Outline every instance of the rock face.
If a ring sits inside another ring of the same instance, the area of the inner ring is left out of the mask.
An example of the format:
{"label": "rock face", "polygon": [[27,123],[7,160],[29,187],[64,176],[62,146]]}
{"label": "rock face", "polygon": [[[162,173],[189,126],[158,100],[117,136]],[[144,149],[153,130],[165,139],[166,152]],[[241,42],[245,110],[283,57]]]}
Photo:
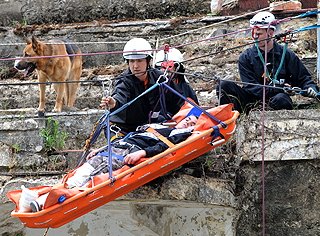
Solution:
{"label": "rock face", "polygon": [[[237,235],[258,235],[264,229],[267,234],[274,235],[316,235],[320,232],[318,227],[319,209],[320,204],[318,198],[320,193],[317,189],[319,188],[319,153],[316,147],[320,140],[319,134],[319,110],[308,109],[310,110],[302,110],[275,112],[269,112],[265,114],[266,119],[264,123],[265,131],[264,149],[262,150],[262,119],[260,112],[252,113],[247,117],[243,117],[235,136],[237,145],[237,157],[243,160],[237,175],[235,194],[237,198],[240,210],[240,215],[237,230]],[[262,191],[265,195],[265,208],[266,224],[262,226]],[[264,156],[264,168],[260,162],[263,150]],[[265,189],[261,188],[263,177],[265,181]]]}
{"label": "rock face", "polygon": [[262,168],[260,164],[249,164],[243,165],[239,171],[238,180],[239,191],[241,188],[241,194],[238,196],[240,211],[239,221],[237,223],[237,235],[260,235],[264,227],[266,235],[319,235],[319,205],[319,183],[320,179],[319,172],[319,159],[308,161],[304,160],[296,161],[266,162],[265,167],[265,226],[262,225],[262,190],[261,186],[262,174]]}
{"label": "rock face", "polygon": [[191,16],[197,14],[206,14],[210,12],[210,1],[203,1],[201,2],[193,0],[189,1],[185,0],[175,0],[167,1],[158,0],[150,2],[136,0],[132,1],[126,0],[109,1],[101,0],[91,0],[87,1],[75,0],[70,0],[66,1],[62,0],[57,1],[43,0],[36,0],[32,1],[22,0],[11,0],[9,1],[2,1],[0,4],[1,8],[7,10],[0,16],[0,25],[7,26],[11,24],[15,21],[20,22],[27,22],[27,24],[63,23],[80,22],[86,22],[100,19],[111,20],[131,19],[129,18],[142,19],[169,18],[180,16]]}

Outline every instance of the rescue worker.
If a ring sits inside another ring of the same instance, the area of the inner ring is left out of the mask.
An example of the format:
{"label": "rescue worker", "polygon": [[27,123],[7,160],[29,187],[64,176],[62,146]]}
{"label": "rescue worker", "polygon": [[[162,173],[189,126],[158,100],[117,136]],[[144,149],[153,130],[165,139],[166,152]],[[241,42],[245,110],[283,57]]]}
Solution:
{"label": "rescue worker", "polygon": [[[127,42],[123,50],[123,56],[128,65],[128,69],[121,74],[116,80],[114,90],[111,96],[102,98],[100,107],[105,108],[109,108],[111,112],[131,101],[156,83],[163,73],[157,69],[151,68],[150,63],[152,56],[152,49],[149,42],[142,38],[133,38]],[[168,119],[177,112],[183,104],[183,102],[178,96],[171,93],[166,93],[165,98],[167,104],[175,104],[166,111],[166,114],[161,113],[159,100],[160,96],[159,89],[154,89],[133,103],[120,113],[110,117],[110,121],[115,124],[125,133],[133,131],[139,126],[148,123],[151,117],[153,122],[159,122],[167,118]],[[163,78],[160,82],[164,80]]]}
{"label": "rescue worker", "polygon": [[[188,98],[190,98],[197,104],[199,104],[198,99],[195,92],[190,85],[190,84],[185,75],[179,73],[185,73],[185,65],[184,67],[183,62],[184,60],[183,55],[178,49],[174,48],[169,48],[168,51],[163,50],[165,49],[159,51],[156,55],[154,60],[155,64],[155,67],[163,71],[167,70],[169,73],[172,72],[170,79],[171,79],[172,83],[176,84],[177,90],[179,93]],[[174,73],[174,72],[178,72],[178,73]]]}
{"label": "rescue worker", "polygon": [[[295,53],[289,49],[285,50],[283,46],[278,44],[273,38],[276,30],[276,20],[273,14],[269,12],[259,12],[250,21],[250,26],[252,30],[252,37],[256,40],[256,44],[250,48],[246,50],[240,55],[238,65],[241,81],[251,84],[245,84],[241,87],[233,82],[225,81],[221,81],[221,97],[220,104],[233,103],[236,110],[241,112],[250,110],[255,104],[263,102],[263,87],[265,75],[264,74],[264,64],[265,50],[267,53],[267,60],[266,85],[273,86],[265,88],[266,101],[270,108],[276,110],[285,109],[289,110],[293,109],[293,103],[288,92],[294,86],[306,91],[304,95],[311,97],[317,97],[318,91],[318,87],[312,79],[310,74]],[[284,61],[281,62],[282,54],[285,53]],[[219,96],[219,85],[216,92]],[[283,88],[290,88],[286,90]]]}

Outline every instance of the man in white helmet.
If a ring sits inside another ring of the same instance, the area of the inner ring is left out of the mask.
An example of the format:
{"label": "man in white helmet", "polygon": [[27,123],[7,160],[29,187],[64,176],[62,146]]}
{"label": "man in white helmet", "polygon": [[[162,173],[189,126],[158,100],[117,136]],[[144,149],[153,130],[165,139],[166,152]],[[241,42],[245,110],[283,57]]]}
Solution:
{"label": "man in white helmet", "polygon": [[[152,48],[148,41],[142,38],[133,38],[126,43],[123,52],[123,58],[127,61],[128,67],[116,80],[114,90],[111,96],[102,98],[100,106],[103,108],[108,108],[113,111],[134,99],[156,83],[156,82],[163,73],[157,69],[150,67],[150,62],[152,58]],[[152,118],[157,118],[161,117],[160,112],[160,104],[158,101],[160,97],[159,91],[158,89],[154,89],[133,103],[124,110],[117,114],[110,117],[110,121],[115,124],[125,133],[133,131],[139,126],[148,123],[152,113]],[[165,98],[167,103],[176,104],[168,112],[171,116],[179,110],[183,103],[179,97],[171,93],[167,93]],[[154,122],[160,121],[156,119],[151,120]],[[168,114],[163,114],[161,115],[165,116]]]}
{"label": "man in white helmet", "polygon": [[[167,71],[169,73],[172,85],[178,92],[187,98],[191,98],[196,104],[199,104],[198,99],[195,92],[190,85],[189,82],[185,76],[185,75],[179,73],[185,73],[185,68],[182,62],[184,61],[182,53],[177,49],[175,48],[168,48],[158,51],[154,59],[155,65],[155,67],[163,71]],[[178,73],[174,73],[174,72],[178,72]]]}
{"label": "man in white helmet", "polygon": [[[273,14],[269,12],[260,12],[253,17],[250,21],[250,26],[252,30],[252,36],[256,41],[255,45],[245,51],[240,55],[238,64],[241,81],[249,84],[244,84],[242,88],[233,82],[223,81],[220,82],[221,90],[221,104],[234,103],[235,109],[241,112],[245,110],[249,110],[255,104],[260,103],[263,99],[263,88],[264,80],[266,77],[266,85],[271,86],[265,88],[266,92],[266,100],[270,108],[275,110],[286,109],[293,109],[293,104],[289,94],[285,88],[298,87],[306,91],[304,95],[311,97],[317,97],[318,93],[318,87],[312,79],[310,74],[295,53],[289,49],[285,49],[274,40],[274,36],[277,22]],[[264,61],[265,55],[267,51],[267,62]],[[266,74],[264,68],[266,63],[267,67]],[[219,93],[219,86],[216,91]],[[282,60],[282,55],[285,58]]]}

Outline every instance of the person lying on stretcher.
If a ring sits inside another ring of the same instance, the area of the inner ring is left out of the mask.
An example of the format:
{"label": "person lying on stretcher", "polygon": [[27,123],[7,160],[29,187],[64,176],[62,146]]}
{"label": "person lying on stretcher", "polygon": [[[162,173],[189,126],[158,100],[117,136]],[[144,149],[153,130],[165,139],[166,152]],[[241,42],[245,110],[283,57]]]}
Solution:
{"label": "person lying on stretcher", "polygon": [[[196,114],[188,114],[187,116],[173,127],[169,127],[157,124],[152,124],[138,127],[137,131],[133,132],[123,139],[115,141],[111,146],[112,160],[112,169],[115,170],[120,168],[124,165],[132,165],[138,162],[142,158],[155,156],[169,148],[170,144],[177,144],[187,139],[191,135],[198,118]],[[108,153],[107,146],[93,151],[88,155],[87,160],[83,165],[76,169],[74,175],[69,178],[66,182],[66,188],[82,187],[89,181],[91,177],[99,174],[108,173],[109,169],[108,160]],[[21,199],[28,199],[29,203],[25,202],[18,205],[26,205],[30,204],[31,210],[33,213],[41,210],[46,200],[47,194],[43,194],[35,200],[30,201],[30,198],[21,196]]]}

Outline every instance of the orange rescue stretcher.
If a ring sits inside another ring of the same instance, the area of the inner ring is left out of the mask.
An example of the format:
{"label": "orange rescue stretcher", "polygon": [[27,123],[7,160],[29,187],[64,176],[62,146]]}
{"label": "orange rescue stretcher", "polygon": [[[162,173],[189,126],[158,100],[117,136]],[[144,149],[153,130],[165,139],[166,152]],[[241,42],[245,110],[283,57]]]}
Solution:
{"label": "orange rescue stretcher", "polygon": [[[227,142],[234,132],[236,127],[236,120],[239,115],[238,111],[232,111],[232,104],[222,105],[206,111],[224,123],[225,125],[212,120],[207,115],[203,114],[199,117],[193,133],[188,139],[178,144],[151,158],[146,158],[133,167],[124,166],[120,169],[113,172],[113,178],[109,178],[108,174],[96,175],[85,187],[68,189],[63,186],[67,178],[71,176],[72,172],[69,173],[63,178],[62,183],[55,186],[42,186],[29,188],[38,191],[39,195],[49,193],[43,210],[36,212],[32,212],[22,213],[18,212],[19,208],[19,201],[21,194],[21,190],[15,190],[8,192],[7,197],[16,204],[16,208],[12,211],[11,215],[18,218],[26,227],[35,228],[57,228],[127,193],[174,169]],[[188,109],[183,109],[174,117],[178,123],[188,111]],[[218,130],[221,135],[213,139],[212,134]],[[61,203],[58,203],[58,199],[63,195],[67,199]]]}

